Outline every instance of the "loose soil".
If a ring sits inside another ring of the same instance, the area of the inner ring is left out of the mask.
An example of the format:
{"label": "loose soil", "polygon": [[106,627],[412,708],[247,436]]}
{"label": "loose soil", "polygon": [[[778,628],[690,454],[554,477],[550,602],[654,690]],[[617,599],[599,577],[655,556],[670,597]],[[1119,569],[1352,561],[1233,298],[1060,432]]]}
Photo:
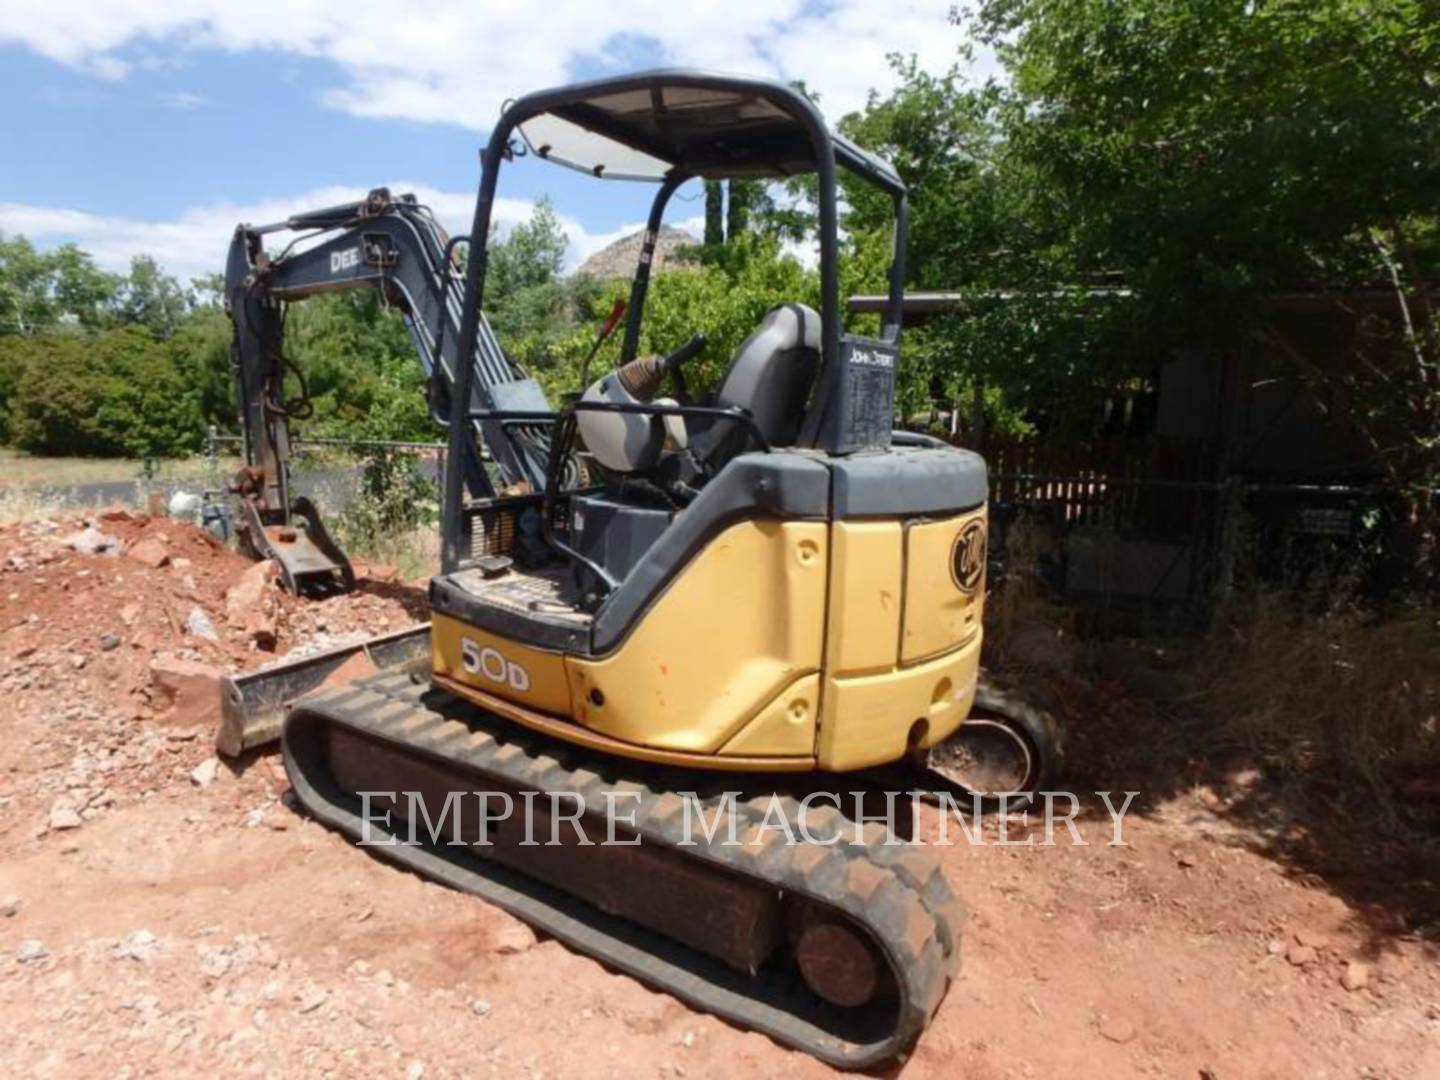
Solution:
{"label": "loose soil", "polygon": [[[227,622],[224,597],[249,569],[245,560],[184,523],[115,513],[93,522],[121,550],[87,555],[64,545],[81,521],[43,522],[0,529],[0,687],[5,703],[0,788],[0,1051],[17,1075],[271,1074],[408,1076],[825,1076],[823,1065],[686,1007],[528,930],[505,913],[387,866],[294,812],[274,754],[214,768],[211,728],[169,707],[150,676],[157,655],[247,670],[290,652],[403,626],[425,617],[423,588],[369,577],[357,593],[316,603],[279,596],[273,653]],[[964,970],[908,1061],[891,1071],[906,1077],[1440,1077],[1440,973],[1435,944],[1435,873],[1289,793],[1248,762],[1144,764],[1153,719],[1123,688],[1070,679],[1045,688],[1071,731],[1071,786],[1081,791],[1140,789],[1117,848],[1103,804],[1087,795],[1077,824],[1089,846],[1072,846],[1063,827],[1050,848],[1034,823],[987,821],[984,844],[943,848],[947,876],[970,905]],[[124,554],[145,538],[163,544],[170,561],[153,569]],[[186,630],[198,607],[217,631],[213,642]]]}

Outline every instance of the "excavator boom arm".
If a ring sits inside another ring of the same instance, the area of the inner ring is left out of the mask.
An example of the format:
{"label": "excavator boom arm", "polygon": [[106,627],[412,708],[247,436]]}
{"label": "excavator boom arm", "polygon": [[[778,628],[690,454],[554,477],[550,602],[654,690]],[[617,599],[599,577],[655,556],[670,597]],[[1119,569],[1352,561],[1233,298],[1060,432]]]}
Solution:
{"label": "excavator boom arm", "polygon": [[[288,368],[283,339],[286,306],[322,293],[370,287],[401,313],[427,379],[432,417],[443,427],[451,415],[451,394],[457,379],[463,284],[453,244],[427,209],[408,196],[393,197],[382,187],[360,201],[301,214],[272,225],[237,227],[227,261],[225,299],[234,328],[233,358],[247,467],[234,485],[244,504],[254,553],[287,561],[285,552],[256,533],[279,528],[281,537],[296,533],[296,502],[290,490],[291,421],[307,417],[309,408],[300,373],[301,395],[287,399],[284,387]],[[521,484],[537,491],[543,489],[549,436],[543,427],[482,420],[475,423],[472,453],[458,463],[471,497],[486,497]],[[539,385],[505,354],[482,315],[471,361],[470,410],[549,411],[548,403]],[[310,551],[285,576],[292,589],[305,589],[303,578],[333,588],[335,575],[348,576],[340,566],[324,570],[325,553]],[[264,236],[283,230],[307,232],[316,243],[272,257],[264,247]],[[482,445],[490,452],[496,476],[488,474],[478,452]]]}

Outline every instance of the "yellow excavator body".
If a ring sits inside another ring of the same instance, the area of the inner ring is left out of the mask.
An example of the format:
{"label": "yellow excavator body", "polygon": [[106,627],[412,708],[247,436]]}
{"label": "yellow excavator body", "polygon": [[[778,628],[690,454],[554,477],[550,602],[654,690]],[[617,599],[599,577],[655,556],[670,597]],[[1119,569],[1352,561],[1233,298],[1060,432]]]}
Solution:
{"label": "yellow excavator body", "polygon": [[934,520],[805,522],[743,521],[720,532],[680,571],[620,645],[604,656],[588,656],[522,643],[440,613],[432,624],[433,674],[456,694],[550,735],[640,760],[742,771],[856,770],[893,762],[945,739],[965,720],[976,690],[982,632],[985,510]]}

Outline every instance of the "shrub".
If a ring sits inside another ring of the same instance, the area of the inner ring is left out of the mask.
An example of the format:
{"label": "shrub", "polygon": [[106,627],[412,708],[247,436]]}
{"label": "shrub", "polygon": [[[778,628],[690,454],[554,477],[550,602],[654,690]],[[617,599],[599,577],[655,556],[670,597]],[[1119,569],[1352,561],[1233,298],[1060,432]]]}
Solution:
{"label": "shrub", "polygon": [[28,341],[18,348],[22,359],[8,403],[10,436],[19,448],[39,454],[99,456],[174,456],[199,451],[204,439],[197,388],[185,381],[170,350],[145,330],[131,325],[90,336],[60,333]]}

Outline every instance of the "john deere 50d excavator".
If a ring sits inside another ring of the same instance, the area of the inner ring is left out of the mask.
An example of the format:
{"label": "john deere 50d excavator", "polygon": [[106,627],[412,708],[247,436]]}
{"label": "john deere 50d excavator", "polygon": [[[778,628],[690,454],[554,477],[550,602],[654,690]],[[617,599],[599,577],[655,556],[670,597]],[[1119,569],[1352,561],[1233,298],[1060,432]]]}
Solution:
{"label": "john deere 50d excavator", "polygon": [[[979,456],[892,428],[906,228],[906,189],[890,166],[830,131],[805,97],[772,82],[663,70],[536,93],[508,105],[488,141],[465,267],[423,206],[385,193],[273,226],[337,233],[300,254],[268,257],[260,240],[273,227],[241,227],[232,248],[228,287],[251,463],[242,478],[251,547],[280,560],[293,587],[347,588],[351,573],[312,509],[288,492],[288,419],[303,408],[283,399],[282,306],[319,290],[374,286],[405,315],[427,374],[435,419],[448,429],[441,572],[431,581],[432,631],[407,637],[379,674],[295,700],[283,724],[284,763],[307,811],[402,866],[493,901],[574,947],[698,1006],[844,1067],[868,1067],[903,1053],[937,1007],[959,965],[963,910],[931,855],[864,817],[879,775],[908,767],[959,729],[976,704],[985,569],[986,469]],[[557,409],[505,353],[482,316],[492,209],[503,164],[525,153],[605,179],[658,184],[631,290],[619,363]],[[655,239],[670,195],[691,178],[781,178],[817,176],[820,311],[795,302],[770,310],[736,352],[712,396],[690,400],[682,368],[705,344],[698,335],[667,356],[637,356]],[[887,193],[896,212],[888,311],[875,338],[843,332],[837,277],[837,168]],[[1031,714],[992,703],[978,724],[1004,730],[1012,761],[1004,788],[1031,789],[1048,762],[1048,732]],[[292,696],[299,682],[277,674],[267,700]]]}

